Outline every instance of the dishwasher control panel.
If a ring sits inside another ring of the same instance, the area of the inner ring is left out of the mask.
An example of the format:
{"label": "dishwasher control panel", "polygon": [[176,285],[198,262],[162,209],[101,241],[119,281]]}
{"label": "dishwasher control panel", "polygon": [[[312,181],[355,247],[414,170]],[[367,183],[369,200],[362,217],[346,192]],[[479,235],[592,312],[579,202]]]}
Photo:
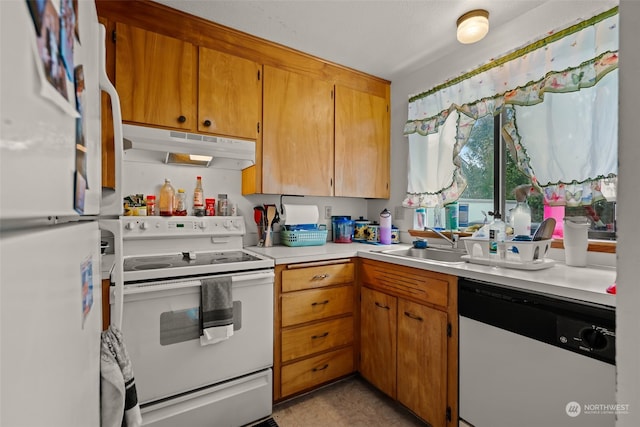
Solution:
{"label": "dishwasher control panel", "polygon": [[561,316],[557,316],[557,337],[559,345],[573,349],[574,351],[583,352],[595,358],[606,361],[611,363],[615,363],[615,329],[591,322]]}

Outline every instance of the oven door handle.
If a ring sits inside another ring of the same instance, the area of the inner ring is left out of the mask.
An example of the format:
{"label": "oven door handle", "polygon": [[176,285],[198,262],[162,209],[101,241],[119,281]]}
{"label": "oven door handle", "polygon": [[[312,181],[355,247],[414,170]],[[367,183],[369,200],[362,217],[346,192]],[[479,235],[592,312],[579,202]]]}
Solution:
{"label": "oven door handle", "polygon": [[[201,286],[201,280],[195,280],[179,281],[171,280],[171,281],[151,283],[150,284],[130,285],[124,287],[124,294],[127,295],[137,294],[149,292],[164,291],[168,290],[195,287]],[[275,276],[273,271],[236,275],[232,276],[232,283],[241,283],[253,281],[269,279],[272,283]]]}

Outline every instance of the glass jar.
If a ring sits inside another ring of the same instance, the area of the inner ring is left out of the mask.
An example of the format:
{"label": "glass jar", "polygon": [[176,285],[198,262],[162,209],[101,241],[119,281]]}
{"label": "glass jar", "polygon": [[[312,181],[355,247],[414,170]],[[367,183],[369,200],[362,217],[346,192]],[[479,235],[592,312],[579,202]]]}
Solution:
{"label": "glass jar", "polygon": [[228,204],[227,194],[219,194],[218,197],[218,215],[223,216],[227,216],[229,215]]}
{"label": "glass jar", "polygon": [[169,179],[165,179],[165,182],[160,191],[159,207],[161,216],[172,216],[174,211],[175,197],[175,191]]}

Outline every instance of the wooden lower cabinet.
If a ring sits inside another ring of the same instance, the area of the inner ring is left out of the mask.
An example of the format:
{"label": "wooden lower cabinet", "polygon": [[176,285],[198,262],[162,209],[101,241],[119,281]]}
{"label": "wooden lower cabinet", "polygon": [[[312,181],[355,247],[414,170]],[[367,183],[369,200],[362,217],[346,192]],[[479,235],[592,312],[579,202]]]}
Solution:
{"label": "wooden lower cabinet", "polygon": [[383,392],[391,397],[396,399],[396,360],[397,338],[396,329],[397,307],[397,298],[368,288],[361,288],[361,310],[360,365],[359,370],[362,376]]}
{"label": "wooden lower cabinet", "polygon": [[386,394],[395,399],[433,427],[443,427],[457,425],[458,366],[457,285],[456,277],[408,267],[362,259],[361,266],[360,347],[359,370],[362,376]]}
{"label": "wooden lower cabinet", "polygon": [[398,308],[397,331],[398,335],[397,370],[397,400],[410,409],[421,418],[430,422],[434,425],[440,425],[446,419],[447,361],[447,316],[444,312],[405,300],[398,299]]}
{"label": "wooden lower cabinet", "polygon": [[276,265],[274,340],[274,401],[278,401],[348,375],[355,371],[355,314],[356,301],[354,297],[355,279],[355,269],[353,261],[347,260],[281,265]]}

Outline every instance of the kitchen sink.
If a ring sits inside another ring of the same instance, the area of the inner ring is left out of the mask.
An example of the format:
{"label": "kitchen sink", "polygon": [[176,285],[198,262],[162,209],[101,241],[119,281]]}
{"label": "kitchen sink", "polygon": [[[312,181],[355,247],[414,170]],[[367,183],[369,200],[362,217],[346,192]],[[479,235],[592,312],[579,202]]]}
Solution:
{"label": "kitchen sink", "polygon": [[453,264],[466,262],[461,257],[467,254],[466,250],[462,249],[429,247],[425,248],[412,248],[405,249],[387,250],[380,251],[380,253],[396,256],[403,257],[421,259]]}

